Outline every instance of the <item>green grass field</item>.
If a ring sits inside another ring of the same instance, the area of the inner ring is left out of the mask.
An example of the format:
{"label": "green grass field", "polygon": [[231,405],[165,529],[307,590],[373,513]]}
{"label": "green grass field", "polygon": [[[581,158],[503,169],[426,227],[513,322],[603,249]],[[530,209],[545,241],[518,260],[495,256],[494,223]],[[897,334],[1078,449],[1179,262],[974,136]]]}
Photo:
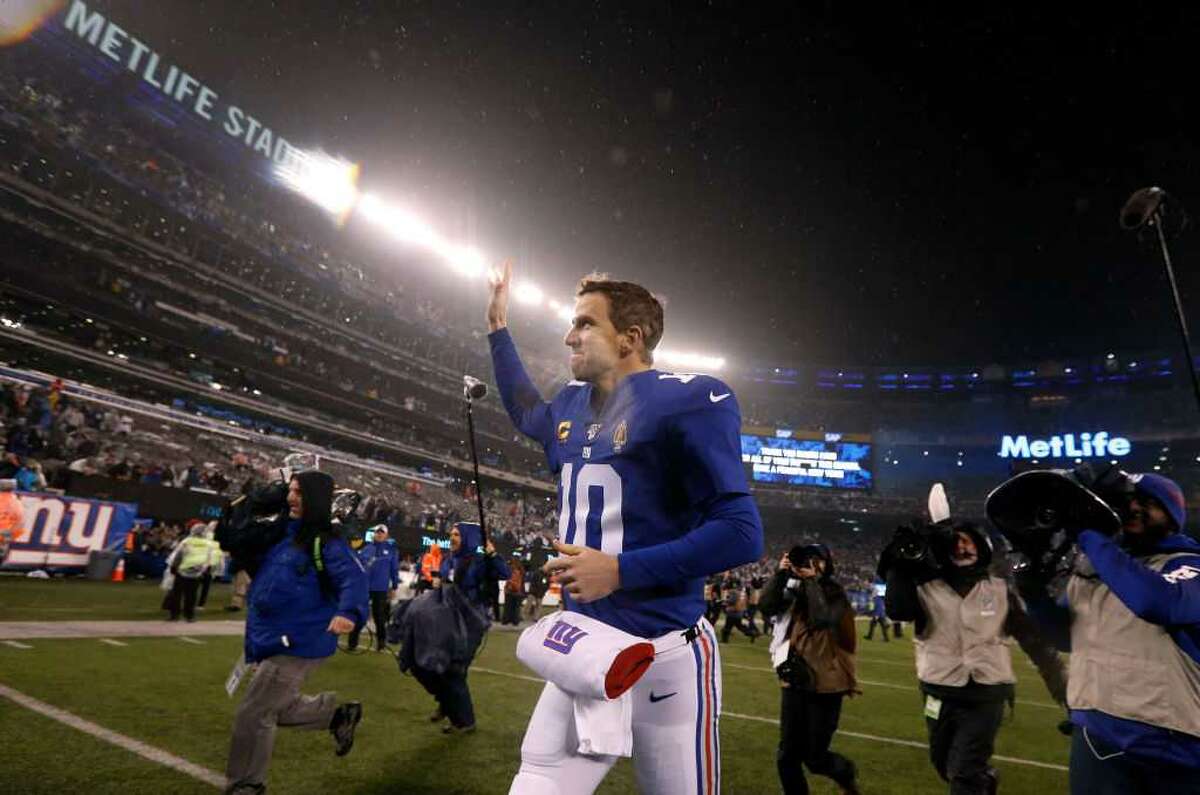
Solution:
{"label": "green grass field", "polygon": [[[366,711],[352,754],[336,759],[328,733],[279,731],[270,781],[271,791],[286,793],[412,793],[480,795],[506,792],[517,767],[523,730],[541,687],[514,658],[515,632],[492,632],[470,676],[480,730],[471,736],[448,738],[426,720],[434,703],[413,679],[400,675],[390,654],[336,655],[313,676],[306,690],[336,689],[342,698],[362,700]],[[0,684],[221,773],[235,704],[224,692],[223,683],[240,651],[240,638],[207,636],[199,646],[173,638],[125,638],[126,647],[109,646],[95,639],[26,641],[27,650],[0,644]],[[0,790],[16,792],[212,793],[214,788],[0,698],[0,746],[6,749]],[[778,793],[774,762],[779,691],[763,646],[738,637],[723,647],[725,717],[721,721],[723,793]],[[862,642],[858,668],[865,694],[846,703],[841,723],[844,732],[924,744],[922,703],[915,688],[910,643]],[[147,582],[118,584],[0,578],[0,622],[156,618],[159,591]],[[997,742],[998,755],[1056,765],[1067,763],[1067,740],[1054,729],[1061,717],[1029,663],[1015,650],[1020,680],[1016,713],[1005,721]],[[839,733],[833,747],[857,761],[864,793],[933,793],[947,790],[930,767],[924,748]],[[1063,771],[998,760],[1004,793],[1065,792],[1067,777]],[[610,794],[636,792],[631,764],[623,759],[598,791]],[[224,589],[214,591],[209,617],[226,618]],[[837,792],[827,779],[809,778],[814,793]]]}

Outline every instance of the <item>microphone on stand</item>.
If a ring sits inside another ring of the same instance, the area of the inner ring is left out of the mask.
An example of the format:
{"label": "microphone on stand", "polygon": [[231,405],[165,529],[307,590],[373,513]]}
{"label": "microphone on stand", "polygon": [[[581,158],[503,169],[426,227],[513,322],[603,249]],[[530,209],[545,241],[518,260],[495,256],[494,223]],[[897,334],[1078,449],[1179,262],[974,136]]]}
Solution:
{"label": "microphone on stand", "polygon": [[468,438],[471,455],[477,508],[482,539],[486,548],[488,533],[482,497],[482,487],[480,479],[477,449],[476,434],[473,419],[473,401],[484,397],[487,393],[488,389],[485,383],[469,375],[463,375],[465,410],[468,427]]}
{"label": "microphone on stand", "polygon": [[464,397],[468,400],[480,399],[487,395],[488,389],[487,384],[469,375],[463,375],[464,391]]}
{"label": "microphone on stand", "polygon": [[1152,229],[1151,235],[1157,239],[1168,280],[1176,319],[1196,403],[1200,408],[1200,374],[1197,370],[1181,296],[1174,271],[1167,240],[1180,234],[1190,226],[1190,221],[1183,207],[1159,187],[1147,187],[1135,191],[1126,202],[1119,215],[1119,223],[1123,229],[1140,232]]}

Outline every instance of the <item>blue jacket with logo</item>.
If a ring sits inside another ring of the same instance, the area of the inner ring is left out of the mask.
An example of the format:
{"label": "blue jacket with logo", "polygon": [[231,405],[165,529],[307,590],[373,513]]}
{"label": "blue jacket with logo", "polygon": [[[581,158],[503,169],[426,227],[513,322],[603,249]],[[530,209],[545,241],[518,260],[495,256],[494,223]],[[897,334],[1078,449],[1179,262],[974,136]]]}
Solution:
{"label": "blue jacket with logo", "polygon": [[366,622],[368,601],[367,576],[362,564],[344,540],[339,538],[323,539],[320,550],[325,572],[322,576],[315,568],[312,546],[299,547],[293,540],[300,525],[299,520],[288,520],[284,537],[268,550],[252,581],[248,597],[248,611],[244,644],[246,662],[257,662],[279,654],[308,658],[320,658],[332,655],[336,650],[336,636],[326,630],[334,615],[344,616],[359,626]]}
{"label": "blue jacket with logo", "polygon": [[[1167,576],[1186,568],[1200,569],[1200,543],[1181,532],[1170,535],[1157,546],[1156,553],[1194,553],[1174,559],[1159,573],[1139,562],[1109,537],[1096,531],[1086,530],[1078,538],[1079,549],[1087,556],[1098,576],[1134,614],[1143,620],[1170,628],[1170,635],[1176,645],[1193,659],[1200,663],[1200,577]],[[1200,738],[1141,722],[1118,717],[1095,710],[1071,710],[1070,716],[1073,723],[1131,755],[1150,761],[1200,768]],[[1030,613],[1049,630],[1047,634],[1061,650],[1070,651],[1070,608],[1066,601],[1055,602],[1045,595],[1033,598],[1026,594]]]}
{"label": "blue jacket with logo", "polygon": [[396,588],[399,583],[399,558],[395,544],[390,541],[384,542],[374,542],[366,544],[358,551],[358,556],[367,573],[368,581],[368,591],[373,592],[385,592]]}

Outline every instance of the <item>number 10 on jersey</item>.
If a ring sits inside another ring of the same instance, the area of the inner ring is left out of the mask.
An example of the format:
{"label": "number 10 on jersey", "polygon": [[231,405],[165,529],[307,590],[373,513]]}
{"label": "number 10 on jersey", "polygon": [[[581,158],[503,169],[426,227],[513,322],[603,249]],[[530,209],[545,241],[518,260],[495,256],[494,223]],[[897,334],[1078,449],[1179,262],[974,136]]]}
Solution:
{"label": "number 10 on jersey", "polygon": [[[580,466],[576,475],[574,462],[564,464],[561,470],[560,483],[561,492],[558,537],[561,542],[596,547],[594,543],[589,544],[587,530],[590,518],[594,518],[598,512],[593,510],[593,496],[598,498],[600,540],[599,549],[610,556],[623,552],[622,484],[619,475],[610,464],[589,463]],[[570,518],[574,517],[574,536],[569,540]]]}

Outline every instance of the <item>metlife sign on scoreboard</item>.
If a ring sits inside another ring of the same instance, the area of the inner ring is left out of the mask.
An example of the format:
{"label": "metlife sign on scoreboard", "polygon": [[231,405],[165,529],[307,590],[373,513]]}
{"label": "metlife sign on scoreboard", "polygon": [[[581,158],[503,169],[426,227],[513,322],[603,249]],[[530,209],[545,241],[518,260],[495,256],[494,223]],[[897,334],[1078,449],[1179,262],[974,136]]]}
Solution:
{"label": "metlife sign on scoreboard", "polygon": [[1128,455],[1133,447],[1127,438],[1110,435],[1105,431],[1070,433],[1052,436],[1045,439],[1031,438],[1025,435],[1003,435],[998,456],[1004,458],[1029,459],[1064,458],[1070,459],[1097,458],[1119,458]]}

